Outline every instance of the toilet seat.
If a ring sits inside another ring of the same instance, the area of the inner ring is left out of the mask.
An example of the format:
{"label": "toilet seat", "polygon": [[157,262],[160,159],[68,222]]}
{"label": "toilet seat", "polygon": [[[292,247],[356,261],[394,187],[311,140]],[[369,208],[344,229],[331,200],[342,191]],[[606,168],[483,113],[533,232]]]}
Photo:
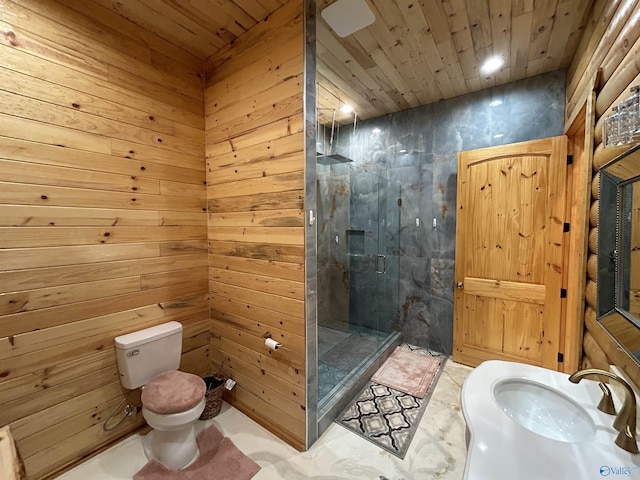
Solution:
{"label": "toilet seat", "polygon": [[148,412],[160,415],[174,415],[188,412],[198,406],[203,402],[206,391],[206,385],[203,379],[196,375],[175,370],[171,370],[161,373],[152,378],[142,390],[141,400],[144,408]]}
{"label": "toilet seat", "polygon": [[171,414],[159,414],[149,410],[143,405],[142,414],[148,425],[155,429],[162,430],[174,430],[182,428],[191,422],[195,422],[200,416],[204,410],[206,403],[206,398],[203,396],[200,402],[192,408],[183,412]]}

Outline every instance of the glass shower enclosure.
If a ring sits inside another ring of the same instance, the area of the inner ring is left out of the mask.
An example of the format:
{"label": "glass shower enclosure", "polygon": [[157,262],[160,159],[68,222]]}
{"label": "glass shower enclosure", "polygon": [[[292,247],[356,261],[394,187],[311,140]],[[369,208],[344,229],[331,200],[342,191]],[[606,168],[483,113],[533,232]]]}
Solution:
{"label": "glass shower enclosure", "polygon": [[377,368],[399,342],[398,323],[400,206],[402,201],[400,185],[359,167],[345,156],[318,155],[317,164],[317,185],[318,351],[318,389],[320,430],[323,430],[322,418],[330,422],[366,382]]}

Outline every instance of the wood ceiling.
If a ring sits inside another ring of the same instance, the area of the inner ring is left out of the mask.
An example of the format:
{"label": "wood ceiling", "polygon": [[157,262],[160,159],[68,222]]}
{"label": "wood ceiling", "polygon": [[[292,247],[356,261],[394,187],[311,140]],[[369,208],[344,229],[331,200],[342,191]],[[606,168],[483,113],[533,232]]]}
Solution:
{"label": "wood ceiling", "polygon": [[[318,13],[335,0],[316,0],[318,9],[317,34],[317,92],[321,123],[329,123],[334,110],[346,103],[355,107],[360,120],[370,118],[503,84],[569,66],[577,48],[594,0],[367,0],[376,18],[373,24],[345,38],[338,38]],[[204,59],[235,39],[289,0],[93,0],[168,40],[194,55]],[[479,68],[486,57],[500,54],[506,61],[501,71],[489,76],[479,74]],[[353,115],[336,112],[337,120],[344,123],[353,121]]]}
{"label": "wood ceiling", "polygon": [[[319,14],[317,25],[317,77],[320,106],[335,108],[343,102],[355,106],[360,118],[365,119],[472,92],[569,66],[575,53],[592,5],[593,0],[367,0],[376,18],[373,24],[345,38],[337,37]],[[478,72],[484,59],[498,54],[506,60],[503,69],[488,77]],[[328,0],[317,0],[318,11],[332,3]],[[347,122],[353,116],[341,114],[337,118]]]}
{"label": "wood ceiling", "polygon": [[136,24],[160,36],[187,51],[203,59],[208,57],[250,29],[259,22],[288,2],[288,0],[92,0],[97,3],[112,10]]}

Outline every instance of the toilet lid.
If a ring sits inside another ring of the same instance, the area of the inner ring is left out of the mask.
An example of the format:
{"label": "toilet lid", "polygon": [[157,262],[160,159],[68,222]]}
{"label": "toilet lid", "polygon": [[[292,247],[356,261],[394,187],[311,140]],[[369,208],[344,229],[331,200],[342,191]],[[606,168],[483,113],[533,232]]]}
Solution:
{"label": "toilet lid", "polygon": [[171,370],[159,374],[152,378],[146,385],[142,391],[141,400],[146,409],[155,413],[162,414],[172,414],[184,412],[194,407],[200,403],[206,392],[206,385],[203,379],[196,375],[175,370]]}

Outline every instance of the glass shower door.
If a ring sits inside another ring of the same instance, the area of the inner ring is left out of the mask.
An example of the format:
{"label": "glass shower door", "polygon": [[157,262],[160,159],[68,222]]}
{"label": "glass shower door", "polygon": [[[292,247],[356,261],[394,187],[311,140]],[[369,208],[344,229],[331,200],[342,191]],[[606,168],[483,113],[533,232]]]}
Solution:
{"label": "glass shower door", "polygon": [[384,178],[379,178],[378,185],[378,243],[377,268],[376,272],[377,280],[376,284],[377,330],[385,335],[398,330],[399,317],[399,244],[401,194],[401,186]]}
{"label": "glass shower door", "polygon": [[398,311],[398,244],[400,218],[400,186],[376,175],[345,164],[318,165],[318,355],[319,395],[321,407],[341,395],[376,358],[380,349],[388,340],[391,332],[397,331]]}
{"label": "glass shower door", "polygon": [[398,245],[400,218],[400,185],[368,172],[354,170],[351,175],[350,229],[348,235],[350,262],[350,281],[349,318],[350,324],[362,327],[364,331],[373,335],[381,341],[392,331],[397,330],[398,310]]}

